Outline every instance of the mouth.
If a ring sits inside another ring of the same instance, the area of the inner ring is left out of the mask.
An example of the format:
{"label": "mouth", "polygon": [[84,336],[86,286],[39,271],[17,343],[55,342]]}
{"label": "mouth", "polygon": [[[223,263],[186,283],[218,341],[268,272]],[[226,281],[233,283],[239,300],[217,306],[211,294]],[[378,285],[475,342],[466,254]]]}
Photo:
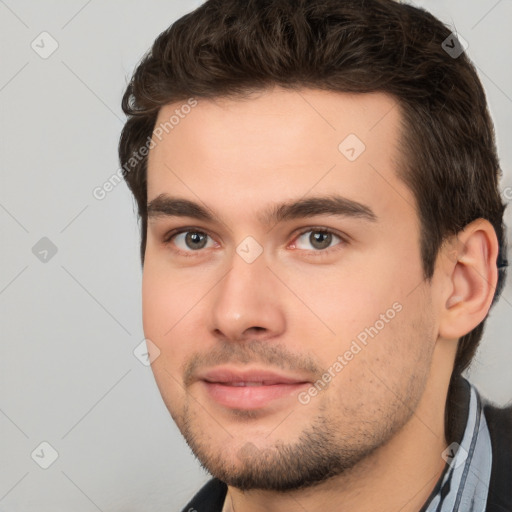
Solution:
{"label": "mouth", "polygon": [[301,389],[311,385],[311,382],[303,378],[279,374],[263,370],[248,370],[244,371],[226,368],[219,368],[205,372],[197,379],[203,384],[209,397],[222,406],[233,409],[253,410],[262,408],[274,401],[293,398]]}

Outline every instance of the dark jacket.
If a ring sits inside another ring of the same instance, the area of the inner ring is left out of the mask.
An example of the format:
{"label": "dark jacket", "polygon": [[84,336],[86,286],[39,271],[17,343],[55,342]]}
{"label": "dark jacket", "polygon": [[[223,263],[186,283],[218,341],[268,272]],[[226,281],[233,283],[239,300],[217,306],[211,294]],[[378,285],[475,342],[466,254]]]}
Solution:
{"label": "dark jacket", "polygon": [[492,405],[485,405],[484,410],[491,438],[492,452],[492,470],[486,512],[512,512],[512,405],[505,408],[499,408]]}

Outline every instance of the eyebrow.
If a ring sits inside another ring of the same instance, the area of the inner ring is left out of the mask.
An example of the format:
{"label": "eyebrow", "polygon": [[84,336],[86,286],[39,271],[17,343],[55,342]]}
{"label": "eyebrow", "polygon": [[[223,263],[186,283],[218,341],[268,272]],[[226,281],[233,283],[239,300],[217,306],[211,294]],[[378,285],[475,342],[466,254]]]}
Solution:
{"label": "eyebrow", "polygon": [[[372,222],[377,222],[377,217],[370,207],[356,201],[337,195],[311,197],[272,205],[258,215],[258,220],[266,226],[289,220],[305,218],[320,215],[330,215],[361,219]],[[167,217],[188,217],[211,222],[217,220],[210,210],[195,202],[186,199],[173,197],[166,194],[161,194],[147,204],[147,210],[148,218]]]}

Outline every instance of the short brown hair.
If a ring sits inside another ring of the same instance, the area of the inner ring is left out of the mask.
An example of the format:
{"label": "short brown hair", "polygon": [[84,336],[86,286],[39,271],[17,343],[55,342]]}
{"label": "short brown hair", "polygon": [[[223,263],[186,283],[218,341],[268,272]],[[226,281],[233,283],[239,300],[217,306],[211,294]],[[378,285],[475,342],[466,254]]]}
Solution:
{"label": "short brown hair", "polygon": [[[444,240],[478,218],[488,219],[496,231],[500,247],[498,261],[499,276],[493,304],[502,290],[506,272],[506,244],[503,220],[504,209],[499,190],[500,169],[492,125],[483,88],[475,70],[465,53],[456,56],[446,51],[459,43],[450,38],[451,30],[425,10],[390,0],[209,0],[195,10],[179,19],[158,37],[135,71],[124,95],[122,105],[128,118],[120,139],[119,156],[127,183],[136,198],[141,224],[141,260],[143,265],[147,230],[147,157],[136,160],[131,169],[125,165],[152,134],[159,109],[166,104],[191,98],[233,97],[275,86],[291,89],[310,88],[352,93],[385,92],[397,99],[403,122],[402,144],[404,160],[398,174],[414,193],[421,226],[421,253],[425,279],[432,277],[438,252]],[[483,332],[485,320],[459,340],[454,373],[459,375],[471,362]]]}

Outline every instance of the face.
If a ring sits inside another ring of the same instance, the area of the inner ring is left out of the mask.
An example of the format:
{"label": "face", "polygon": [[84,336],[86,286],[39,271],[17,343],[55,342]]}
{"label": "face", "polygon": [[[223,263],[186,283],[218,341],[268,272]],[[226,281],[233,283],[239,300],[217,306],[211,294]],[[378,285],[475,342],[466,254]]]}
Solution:
{"label": "face", "polygon": [[[234,487],[282,490],[312,486],[352,467],[386,443],[409,421],[424,392],[436,337],[436,321],[431,308],[432,292],[424,280],[420,256],[419,225],[412,193],[396,176],[400,158],[400,112],[393,99],[383,94],[352,95],[313,90],[291,91],[273,89],[245,99],[199,100],[195,107],[183,110],[182,103],[165,106],[159,113],[148,161],[148,228],[143,277],[143,323],[146,337],[158,348],[152,369],[165,404],[195,455],[211,473]],[[188,112],[167,130],[155,131],[178,111]]]}

